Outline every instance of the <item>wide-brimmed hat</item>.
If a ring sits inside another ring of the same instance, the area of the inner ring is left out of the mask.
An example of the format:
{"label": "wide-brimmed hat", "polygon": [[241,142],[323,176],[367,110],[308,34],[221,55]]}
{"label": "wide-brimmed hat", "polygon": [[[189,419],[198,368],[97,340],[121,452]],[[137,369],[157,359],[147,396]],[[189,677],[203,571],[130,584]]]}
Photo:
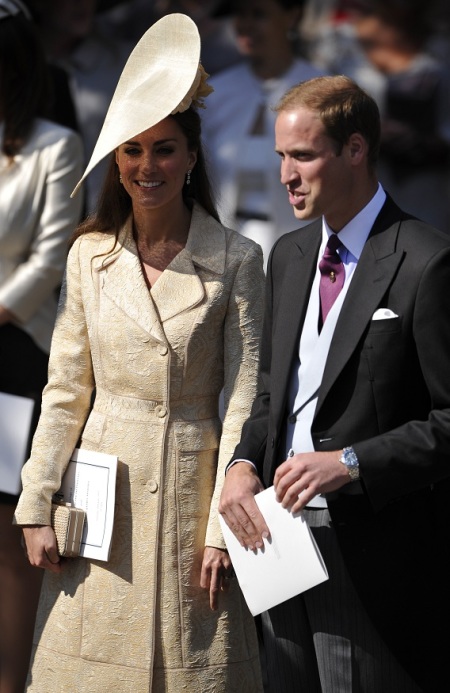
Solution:
{"label": "wide-brimmed hat", "polygon": [[165,16],[150,27],[133,49],[123,70],[113,96],[101,131],[90,160],[82,177],[72,193],[71,198],[75,195],[84,179],[98,163],[120,145],[158,123],[172,113],[185,110],[191,105],[192,99],[201,92],[200,96],[206,95],[213,89],[200,86],[205,74],[200,65],[200,37],[196,24],[187,15],[174,13]]}

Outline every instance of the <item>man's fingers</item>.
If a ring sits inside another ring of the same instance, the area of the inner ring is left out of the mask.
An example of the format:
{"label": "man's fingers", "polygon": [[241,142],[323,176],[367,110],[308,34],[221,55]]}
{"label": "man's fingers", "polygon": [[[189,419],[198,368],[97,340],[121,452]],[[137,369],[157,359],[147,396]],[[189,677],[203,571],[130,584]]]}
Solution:
{"label": "man's fingers", "polygon": [[252,549],[257,548],[262,548],[263,544],[263,538],[267,538],[270,534],[269,529],[252,495],[245,507],[240,505],[228,510],[223,516],[227,524],[242,546]]}

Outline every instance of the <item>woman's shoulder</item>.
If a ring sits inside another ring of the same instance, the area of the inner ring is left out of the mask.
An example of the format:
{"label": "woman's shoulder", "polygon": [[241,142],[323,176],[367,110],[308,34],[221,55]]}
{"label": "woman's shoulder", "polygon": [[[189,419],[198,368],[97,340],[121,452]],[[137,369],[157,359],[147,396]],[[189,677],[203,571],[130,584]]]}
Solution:
{"label": "woman's shoulder", "polygon": [[69,253],[69,257],[82,257],[90,260],[99,255],[101,256],[109,253],[116,248],[118,243],[116,239],[116,235],[112,232],[111,233],[98,231],[94,229],[82,233],[74,240]]}
{"label": "woman's shoulder", "polygon": [[224,225],[219,221],[215,219],[202,207],[196,202],[193,209],[192,226],[194,233],[188,242],[189,248],[194,255],[210,256],[218,260],[222,255],[227,258],[226,264],[233,260],[242,261],[248,254],[257,256],[262,255],[261,247],[252,240],[245,237],[238,232]]}
{"label": "woman's shoulder", "polygon": [[80,136],[74,131],[66,127],[45,119],[37,118],[34,123],[32,131],[28,141],[24,147],[31,147],[34,149],[42,149],[57,143],[62,143],[67,144],[71,142],[81,142]]}

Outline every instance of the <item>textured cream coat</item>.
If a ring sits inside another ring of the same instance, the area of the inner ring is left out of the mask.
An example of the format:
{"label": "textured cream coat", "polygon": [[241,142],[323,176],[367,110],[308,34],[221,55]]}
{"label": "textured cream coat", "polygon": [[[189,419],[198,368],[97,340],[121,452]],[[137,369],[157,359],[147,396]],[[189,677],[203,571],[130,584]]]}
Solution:
{"label": "textured cream coat", "polygon": [[[29,690],[138,693],[146,691],[182,693],[260,692],[261,686],[254,625],[235,581],[228,595],[221,595],[219,611],[210,612],[207,592],[198,586],[204,545],[224,546],[216,512],[225,467],[231,456],[255,394],[263,283],[261,251],[255,244],[218,224],[199,207],[195,205],[187,244],[148,292],[129,225],[124,228],[113,251],[113,238],[96,233],[80,238],[71,249],[52,348],[49,383],[45,391],[42,414],[31,457],[23,472],[24,490],[15,515],[18,524],[48,523],[51,498],[86,421],[82,437],[83,447],[118,455],[120,460],[112,554],[108,563],[76,559],[67,561],[60,576],[46,573],[35,635],[36,646]],[[222,434],[217,402],[222,385],[228,406]],[[96,386],[95,406],[89,415],[91,393]]]}

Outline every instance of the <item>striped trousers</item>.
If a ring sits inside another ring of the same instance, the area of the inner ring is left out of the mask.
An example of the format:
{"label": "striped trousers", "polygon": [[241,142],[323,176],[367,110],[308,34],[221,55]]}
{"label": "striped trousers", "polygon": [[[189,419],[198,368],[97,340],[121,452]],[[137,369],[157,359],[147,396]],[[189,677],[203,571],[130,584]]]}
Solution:
{"label": "striped trousers", "polygon": [[262,666],[265,673],[265,693],[420,693],[421,691],[390,652],[370,621],[353,587],[343,562],[327,509],[306,509],[305,514],[328,569],[329,580],[298,596],[262,614]]}

